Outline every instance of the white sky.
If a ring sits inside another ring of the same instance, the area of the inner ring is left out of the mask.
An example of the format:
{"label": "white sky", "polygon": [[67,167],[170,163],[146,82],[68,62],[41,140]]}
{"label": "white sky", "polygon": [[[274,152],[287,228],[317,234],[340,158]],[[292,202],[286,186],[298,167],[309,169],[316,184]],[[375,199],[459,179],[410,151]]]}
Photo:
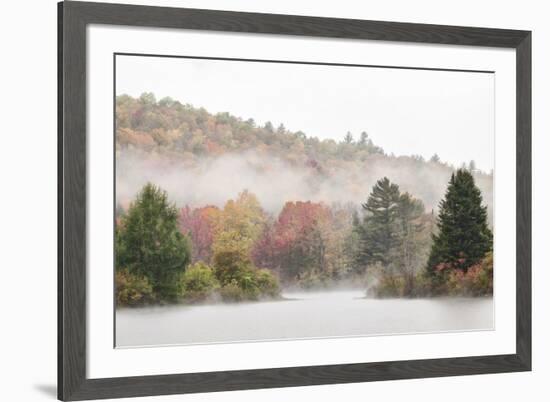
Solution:
{"label": "white sky", "polygon": [[457,165],[474,159],[478,168],[488,171],[494,168],[494,74],[361,67],[268,63],[152,57],[117,56],[116,93],[137,96],[144,92],[153,92],[158,100],[165,96],[206,109],[211,113],[228,112],[244,119],[252,118],[261,125],[270,120],[276,128],[282,122],[287,129],[294,131],[302,130],[306,135],[341,140],[349,130],[358,138],[361,131],[366,131],[375,144],[381,146],[385,152],[400,155],[418,154],[428,158],[436,152],[444,161]]}

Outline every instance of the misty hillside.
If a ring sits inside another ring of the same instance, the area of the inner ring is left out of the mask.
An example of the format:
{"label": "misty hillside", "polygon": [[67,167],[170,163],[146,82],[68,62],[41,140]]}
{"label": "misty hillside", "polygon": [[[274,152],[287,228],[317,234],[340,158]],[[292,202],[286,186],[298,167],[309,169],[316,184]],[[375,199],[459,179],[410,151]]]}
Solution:
{"label": "misty hillside", "polygon": [[[428,161],[418,156],[396,156],[388,154],[372,142],[367,133],[346,133],[346,122],[342,120],[342,132],[333,135],[341,140],[319,140],[314,133],[291,132],[282,125],[275,127],[270,123],[261,123],[224,113],[212,114],[206,110],[166,98],[156,101],[154,94],[144,94],[139,98],[122,95],[116,98],[117,201],[126,204],[146,182],[151,181],[166,189],[179,206],[212,204],[220,206],[244,189],[252,191],[270,212],[278,212],[287,200],[307,200],[341,204],[350,203],[357,205],[364,201],[377,179],[386,176],[393,182],[423,201],[427,209],[436,209],[455,167],[447,164],[435,155]],[[481,190],[492,222],[492,175],[475,170],[475,166],[471,166],[477,184]]]}

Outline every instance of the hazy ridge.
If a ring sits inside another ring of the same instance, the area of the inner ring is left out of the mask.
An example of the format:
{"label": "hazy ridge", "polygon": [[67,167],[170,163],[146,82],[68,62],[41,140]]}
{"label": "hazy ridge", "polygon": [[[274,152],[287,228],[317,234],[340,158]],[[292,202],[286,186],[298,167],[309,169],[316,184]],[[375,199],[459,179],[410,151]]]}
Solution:
{"label": "hazy ridge", "polygon": [[[117,201],[125,206],[146,182],[153,182],[166,190],[177,206],[198,206],[209,204],[220,206],[228,199],[234,198],[240,191],[247,189],[255,194],[263,206],[271,213],[278,213],[287,200],[306,200],[358,205],[365,200],[371,188],[378,179],[385,176],[424,202],[427,209],[436,209],[455,167],[433,158],[429,162],[418,156],[393,156],[371,142],[367,134],[335,133],[335,137],[342,137],[341,141],[316,139],[315,133],[289,132],[282,125],[275,129],[269,122],[260,126],[251,119],[246,120],[224,113],[214,115],[205,110],[165,98],[157,102],[152,94],[145,94],[137,99],[125,95],[117,97],[116,168]],[[493,175],[473,169],[474,177],[481,190],[492,222]]]}

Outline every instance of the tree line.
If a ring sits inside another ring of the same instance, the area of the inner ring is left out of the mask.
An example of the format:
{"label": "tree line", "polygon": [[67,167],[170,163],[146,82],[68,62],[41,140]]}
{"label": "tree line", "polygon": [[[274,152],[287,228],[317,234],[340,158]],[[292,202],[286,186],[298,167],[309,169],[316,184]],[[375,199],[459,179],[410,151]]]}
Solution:
{"label": "tree line", "polygon": [[[388,175],[404,189],[415,194],[429,208],[436,207],[443,193],[443,184],[456,168],[446,163],[436,154],[427,159],[419,155],[397,156],[389,153],[373,142],[372,136],[367,128],[357,133],[348,132],[334,133],[331,139],[321,139],[302,131],[293,131],[281,124],[276,125],[270,122],[260,122],[226,113],[210,113],[206,109],[177,101],[168,97],[157,100],[153,93],[145,93],[138,97],[122,95],[116,97],[116,147],[117,157],[131,156],[149,162],[147,166],[159,166],[159,171],[176,161],[183,163],[188,171],[200,165],[202,161],[248,152],[267,160],[276,158],[291,168],[311,176],[312,188],[338,177],[338,181],[349,192],[362,195],[366,185],[370,187],[381,175]],[[484,195],[490,211],[492,207],[492,173],[479,171],[472,160],[464,167],[471,171]],[[271,167],[262,165],[267,170]]]}
{"label": "tree line", "polygon": [[472,174],[467,169],[458,169],[451,177],[444,198],[439,205],[439,214],[434,221],[432,214],[426,214],[423,203],[407,192],[401,193],[397,185],[384,178],[377,182],[367,200],[362,206],[365,213],[362,220],[354,218],[354,232],[356,236],[356,261],[359,266],[373,267],[378,273],[372,292],[379,297],[440,295],[492,295],[492,234],[487,221],[487,207],[482,204],[481,192],[475,184]]}
{"label": "tree line", "polygon": [[492,234],[487,222],[487,208],[469,170],[459,169],[451,175],[445,196],[440,203],[438,217],[426,211],[422,202],[385,177],[378,180],[363,204],[358,209],[353,205],[330,205],[309,201],[288,201],[277,216],[265,212],[254,193],[244,190],[233,200],[228,200],[222,208],[210,205],[178,208],[168,200],[168,194],[153,184],[146,184],[127,209],[118,206],[116,214],[115,251],[117,304],[122,306],[155,303],[255,300],[280,297],[281,287],[319,288],[345,283],[368,288],[367,295],[381,297],[418,297],[430,295],[484,295],[492,293]]}
{"label": "tree line", "polygon": [[227,301],[257,300],[263,297],[276,298],[279,294],[279,285],[277,279],[269,271],[256,268],[250,259],[250,249],[254,228],[254,199],[244,192],[240,198],[239,211],[249,215],[232,215],[234,202],[228,203],[226,212],[217,223],[221,225],[215,240],[211,244],[210,256],[208,260],[193,258],[192,247],[192,239],[187,231],[182,231],[179,225],[180,218],[178,209],[168,201],[167,193],[152,184],[146,184],[126,213],[119,210],[122,215],[117,216],[115,248],[117,300],[118,305],[136,305],[150,303],[166,303],[222,300]]}
{"label": "tree line", "polygon": [[356,142],[349,131],[340,142],[329,140],[320,140],[301,131],[291,132],[282,123],[275,127],[270,121],[260,124],[252,119],[242,119],[227,113],[210,114],[205,108],[197,108],[189,104],[185,104],[167,97],[159,100],[151,93],[144,93],[138,99],[124,94],[116,97],[117,150],[129,147],[137,148],[148,152],[153,150],[167,154],[178,153],[180,157],[190,159],[199,157],[220,155],[227,152],[239,151],[261,147],[274,156],[280,156],[290,161],[296,161],[307,155],[313,156],[322,163],[343,158],[357,160],[363,159],[370,154],[382,154],[383,150],[374,144],[365,131],[361,132]]}

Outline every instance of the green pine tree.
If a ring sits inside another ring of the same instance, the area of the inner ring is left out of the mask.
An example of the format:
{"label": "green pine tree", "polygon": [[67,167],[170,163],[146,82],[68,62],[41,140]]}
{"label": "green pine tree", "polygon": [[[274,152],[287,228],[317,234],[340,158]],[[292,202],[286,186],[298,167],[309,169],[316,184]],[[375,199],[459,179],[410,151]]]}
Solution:
{"label": "green pine tree", "polygon": [[428,272],[432,278],[441,277],[440,272],[443,268],[461,269],[464,271],[469,267],[482,260],[486,253],[492,250],[492,233],[487,224],[487,207],[482,204],[481,192],[475,184],[472,174],[466,169],[460,169],[452,175],[444,198],[440,203],[440,209],[437,221],[437,234],[433,235],[433,241],[428,263]]}
{"label": "green pine tree", "polygon": [[366,146],[368,142],[368,136],[367,132],[363,131],[362,131],[360,135],[359,145],[362,146]]}
{"label": "green pine tree", "polygon": [[355,223],[355,229],[358,234],[361,243],[356,260],[360,264],[364,266],[379,262],[383,265],[388,265],[391,261],[391,254],[398,241],[396,220],[399,212],[399,200],[400,196],[399,187],[395,184],[391,183],[387,177],[377,181],[370,194],[366,203],[361,205],[366,213],[362,224]]}
{"label": "green pine tree", "polygon": [[122,218],[116,233],[115,252],[117,270],[128,269],[130,273],[140,276],[144,276],[148,279],[157,298],[161,301],[169,301],[175,299],[177,291],[178,275],[182,274],[190,259],[190,245],[188,239],[179,231],[177,222],[178,214],[176,207],[168,202],[166,192],[151,184],[147,184],[143,188]]}
{"label": "green pine tree", "polygon": [[352,133],[348,131],[344,137],[344,143],[347,144],[352,144],[354,140]]}

